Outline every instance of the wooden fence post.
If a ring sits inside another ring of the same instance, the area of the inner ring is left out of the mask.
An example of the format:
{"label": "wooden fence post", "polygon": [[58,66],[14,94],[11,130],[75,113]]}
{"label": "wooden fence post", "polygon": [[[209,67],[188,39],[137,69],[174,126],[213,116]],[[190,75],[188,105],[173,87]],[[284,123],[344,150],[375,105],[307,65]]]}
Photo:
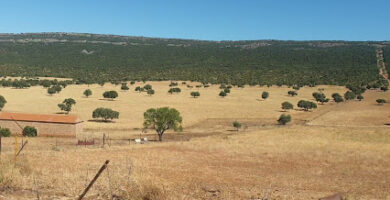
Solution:
{"label": "wooden fence post", "polygon": [[79,196],[78,200],[79,200],[83,199],[86,194],[93,185],[98,178],[101,174],[107,167],[108,163],[109,165],[109,160],[106,160],[104,164],[101,167],[95,176],[91,181],[88,186],[84,189],[83,193]]}
{"label": "wooden fence post", "polygon": [[26,145],[28,141],[27,141],[23,143],[22,144],[22,145],[18,152],[17,151],[16,158],[18,156],[23,149],[25,145]]}
{"label": "wooden fence post", "polygon": [[105,142],[106,138],[105,133],[103,133],[103,148],[105,146]]}

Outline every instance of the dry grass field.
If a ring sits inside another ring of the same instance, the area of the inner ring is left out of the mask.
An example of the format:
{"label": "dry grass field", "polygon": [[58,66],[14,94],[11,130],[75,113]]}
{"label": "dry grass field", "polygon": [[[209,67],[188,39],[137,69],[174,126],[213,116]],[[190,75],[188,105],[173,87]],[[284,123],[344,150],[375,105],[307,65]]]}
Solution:
{"label": "dry grass field", "polygon": [[[364,94],[365,99],[361,102],[355,101],[337,104],[333,102],[328,103],[311,112],[296,110],[289,111],[293,118],[292,124],[284,126],[276,125],[276,119],[283,113],[279,105],[286,100],[294,104],[302,99],[313,100],[312,93],[322,87],[327,97],[336,92],[343,93],[347,90],[343,87],[329,86],[307,87],[299,89],[297,97],[287,97],[288,87],[257,87],[233,88],[226,98],[219,97],[219,85],[208,88],[189,88],[179,85],[182,89],[181,94],[167,94],[169,82],[147,82],[152,85],[156,93],[152,96],[134,91],[134,87],[145,84],[137,83],[126,92],[120,92],[120,87],[108,84],[102,87],[97,85],[70,85],[60,93],[50,96],[46,94],[46,90],[40,87],[21,89],[0,88],[0,93],[9,101],[3,110],[12,112],[53,113],[59,112],[57,104],[66,98],[74,98],[77,103],[71,114],[77,114],[84,122],[85,131],[78,138],[101,137],[102,133],[110,133],[113,138],[135,138],[141,131],[144,111],[149,108],[167,106],[177,108],[182,113],[184,129],[182,133],[167,132],[165,143],[152,142],[145,144],[121,144],[102,147],[98,145],[88,147],[76,146],[77,139],[71,138],[28,138],[28,144],[16,161],[13,160],[14,138],[3,138],[3,149],[0,166],[0,199],[34,199],[39,195],[40,199],[75,199],[81,192],[105,160],[110,160],[109,166],[87,195],[86,199],[107,199],[111,196],[124,199],[315,199],[339,192],[344,194],[350,199],[390,199],[390,125],[390,105],[377,106],[375,100],[379,98],[390,99],[390,92],[368,91]],[[98,107],[108,107],[120,112],[120,118],[113,123],[101,123],[89,121],[93,110]],[[112,89],[119,91],[119,97],[113,101],[102,100],[102,92]],[[241,131],[234,131],[231,124],[235,119],[245,124]],[[261,100],[261,91],[268,91],[271,95],[266,101]],[[88,98],[83,97],[82,93],[88,87],[94,94]],[[200,91],[200,97],[195,99],[190,96],[190,91]],[[155,134],[149,130],[147,134]]]}

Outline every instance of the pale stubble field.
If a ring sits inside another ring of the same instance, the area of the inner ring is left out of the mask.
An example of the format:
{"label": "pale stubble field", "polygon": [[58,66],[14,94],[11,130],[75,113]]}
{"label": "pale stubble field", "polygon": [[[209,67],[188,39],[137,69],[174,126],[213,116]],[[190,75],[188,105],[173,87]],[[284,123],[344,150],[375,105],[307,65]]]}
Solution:
{"label": "pale stubble field", "polygon": [[[122,145],[102,148],[96,147],[91,148],[62,146],[53,147],[55,140],[76,144],[76,140],[69,138],[31,138],[28,145],[16,163],[12,159],[13,151],[2,152],[2,178],[0,199],[27,199],[36,198],[37,189],[42,199],[73,199],[77,197],[99,167],[107,158],[111,161],[108,173],[105,172],[88,194],[87,199],[107,199],[111,194],[131,199],[257,199],[265,198],[274,199],[314,199],[338,192],[344,193],[351,199],[390,199],[390,127],[385,124],[390,123],[390,106],[386,104],[382,106],[376,105],[375,100],[379,98],[390,99],[390,92],[367,91],[362,102],[354,101],[338,104],[330,102],[311,112],[296,110],[289,111],[293,118],[292,124],[285,126],[276,125],[276,120],[282,113],[280,104],[287,100],[295,105],[300,99],[313,100],[312,93],[323,87],[328,98],[334,91],[342,94],[347,90],[343,87],[331,86],[306,87],[299,90],[297,97],[288,97],[287,92],[292,88],[282,87],[257,87],[233,88],[228,96],[224,98],[219,97],[219,86],[215,85],[208,88],[195,88],[196,83],[186,82],[195,87],[190,89],[180,83],[181,94],[168,94],[169,82],[146,82],[152,85],[156,93],[152,96],[134,91],[135,86],[143,86],[145,83],[137,83],[125,92],[120,91],[120,85],[70,85],[61,92],[50,97],[42,87],[34,87],[27,89],[0,88],[0,93],[8,100],[4,111],[54,114],[59,111],[57,104],[66,98],[74,98],[77,103],[71,114],[76,114],[84,121],[85,135],[93,135],[100,136],[101,132],[110,132],[115,137],[131,137],[139,134],[143,119],[143,112],[149,108],[167,106],[177,108],[183,117],[184,134],[202,134],[213,133],[206,137],[195,137],[187,141],[172,141],[139,145]],[[108,107],[120,112],[120,118],[113,123],[90,122],[92,110],[98,107]],[[114,101],[102,100],[102,93],[108,90],[117,90],[120,96]],[[245,127],[236,133],[230,124],[235,120],[243,122]],[[271,95],[266,101],[261,100],[261,91],[268,91]],[[83,97],[82,93],[88,87],[94,94],[88,98]],[[14,138],[3,138],[3,145],[12,145]],[[200,91],[200,97],[195,99],[190,96],[190,91]],[[178,135],[170,132],[172,136]]]}

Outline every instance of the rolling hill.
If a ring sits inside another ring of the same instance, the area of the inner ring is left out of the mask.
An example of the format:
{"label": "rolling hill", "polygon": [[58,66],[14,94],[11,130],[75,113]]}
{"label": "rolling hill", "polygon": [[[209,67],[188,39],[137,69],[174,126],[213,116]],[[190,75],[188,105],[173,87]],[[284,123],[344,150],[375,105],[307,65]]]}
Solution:
{"label": "rolling hill", "polygon": [[74,78],[78,83],[94,83],[102,81],[118,82],[128,80],[187,80],[211,83],[228,83],[236,85],[244,84],[257,85],[307,85],[330,84],[334,85],[365,84],[379,80],[375,51],[378,45],[390,47],[389,42],[358,42],[336,41],[287,41],[267,40],[245,41],[207,41],[153,38],[93,34],[62,33],[31,33],[27,34],[0,34],[0,76],[23,76],[27,77],[46,76]]}

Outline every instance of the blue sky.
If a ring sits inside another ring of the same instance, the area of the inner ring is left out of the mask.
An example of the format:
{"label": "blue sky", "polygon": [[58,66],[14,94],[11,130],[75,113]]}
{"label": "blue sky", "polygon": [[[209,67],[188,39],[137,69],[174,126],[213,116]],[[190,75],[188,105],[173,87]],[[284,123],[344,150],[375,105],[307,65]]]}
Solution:
{"label": "blue sky", "polygon": [[390,0],[234,0],[145,0],[135,1],[127,0],[35,0],[0,0],[0,33],[45,32],[74,32],[112,34],[136,36],[214,40],[243,40],[266,39],[297,40],[390,40]]}

